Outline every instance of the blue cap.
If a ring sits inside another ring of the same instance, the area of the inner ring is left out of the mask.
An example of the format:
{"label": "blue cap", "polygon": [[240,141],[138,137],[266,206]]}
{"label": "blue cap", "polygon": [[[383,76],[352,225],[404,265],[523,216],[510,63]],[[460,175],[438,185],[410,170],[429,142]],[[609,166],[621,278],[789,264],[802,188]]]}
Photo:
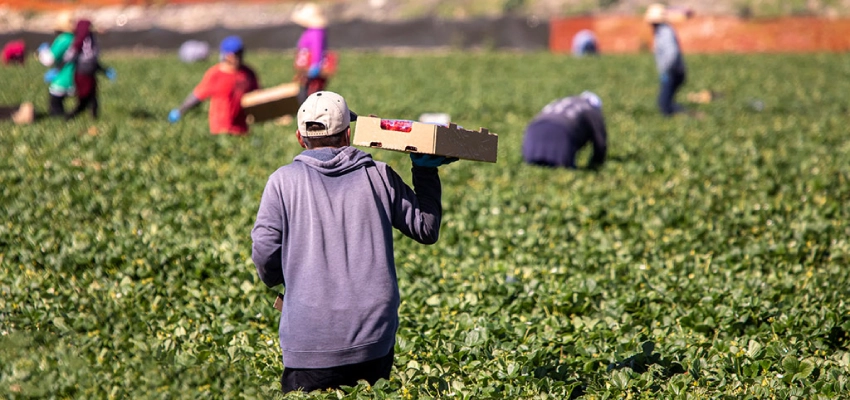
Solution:
{"label": "blue cap", "polygon": [[243,50],[243,43],[240,37],[233,35],[234,36],[229,36],[222,40],[220,47],[220,52],[225,54],[232,53],[236,53]]}

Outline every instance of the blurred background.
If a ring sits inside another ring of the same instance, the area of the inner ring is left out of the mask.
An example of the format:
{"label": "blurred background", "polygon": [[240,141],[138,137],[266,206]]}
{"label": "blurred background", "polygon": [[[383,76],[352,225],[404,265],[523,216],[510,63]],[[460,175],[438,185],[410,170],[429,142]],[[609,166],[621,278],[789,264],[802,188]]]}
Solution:
{"label": "blurred background", "polygon": [[[601,53],[638,52],[649,48],[650,32],[640,17],[652,0],[360,0],[318,2],[325,10],[330,23],[328,34],[334,48],[370,49],[381,48],[472,48],[569,51],[569,43],[575,33],[588,28],[598,34]],[[101,47],[107,49],[176,49],[187,40],[201,40],[216,43],[230,33],[240,34],[253,49],[293,49],[299,30],[289,18],[297,2],[288,0],[220,1],[196,0],[1,0],[0,5],[0,43],[22,38],[30,47],[49,40],[57,13],[71,9],[76,16],[91,19],[100,31]],[[849,0],[724,0],[710,1],[683,0],[665,2],[670,6],[689,10],[694,16],[676,28],[686,52],[816,51],[846,51],[850,46],[850,25],[847,21],[850,5]]]}

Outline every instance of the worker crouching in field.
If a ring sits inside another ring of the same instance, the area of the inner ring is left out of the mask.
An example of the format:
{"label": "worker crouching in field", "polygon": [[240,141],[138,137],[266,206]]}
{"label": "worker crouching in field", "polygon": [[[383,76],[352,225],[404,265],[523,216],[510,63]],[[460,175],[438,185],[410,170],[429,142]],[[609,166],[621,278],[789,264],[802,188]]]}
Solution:
{"label": "worker crouching in field", "polygon": [[598,96],[590,92],[584,92],[578,96],[562,98],[551,102],[530,122],[525,131],[522,151],[524,160],[527,164],[557,167],[576,168],[576,153],[589,142],[593,145],[593,153],[587,167],[593,169],[600,167],[605,161],[607,149],[607,132],[601,108],[603,104]]}
{"label": "worker crouching in field", "polygon": [[258,80],[254,71],[243,63],[244,49],[242,40],[237,36],[229,36],[220,43],[220,62],[216,65],[207,70],[201,81],[180,107],[170,111],[168,118],[171,123],[176,123],[189,110],[200,104],[203,100],[210,99],[209,118],[209,126],[212,134],[224,134],[243,135],[248,133],[248,126],[245,113],[241,105],[242,95],[259,88]]}
{"label": "worker crouching in field", "polygon": [[115,79],[115,71],[111,68],[104,68],[99,61],[99,48],[97,44],[91,22],[85,19],[81,19],[77,23],[74,33],[74,39],[71,46],[64,54],[64,62],[74,64],[74,84],[78,103],[75,109],[66,117],[70,120],[89,108],[93,118],[97,118],[99,109],[97,94],[97,85],[96,74],[101,71],[111,80]]}
{"label": "worker crouching in field", "polygon": [[686,80],[686,70],[680,46],[674,30],[668,23],[668,11],[665,5],[659,4],[652,4],[646,11],[645,20],[652,25],[655,61],[660,80],[660,92],[658,98],[658,105],[663,115],[670,116],[683,110],[674,100],[675,94]]}
{"label": "worker crouching in field", "polygon": [[572,41],[572,54],[577,57],[598,55],[598,47],[596,35],[591,31],[587,29],[584,29],[575,34]]}
{"label": "worker crouching in field", "polygon": [[374,384],[380,377],[388,380],[393,362],[400,300],[393,253],[393,227],[419,243],[430,244],[437,242],[441,220],[441,186],[437,167],[453,160],[444,157],[411,154],[413,190],[387,164],[373,160],[370,155],[350,145],[350,121],[353,116],[342,96],[324,90],[311,95],[298,109],[296,136],[304,151],[288,164],[271,173],[264,190],[252,234],[252,258],[260,279],[268,286],[285,285],[279,327],[280,343],[285,367],[281,379],[282,391],[309,391],[357,385],[359,379]]}

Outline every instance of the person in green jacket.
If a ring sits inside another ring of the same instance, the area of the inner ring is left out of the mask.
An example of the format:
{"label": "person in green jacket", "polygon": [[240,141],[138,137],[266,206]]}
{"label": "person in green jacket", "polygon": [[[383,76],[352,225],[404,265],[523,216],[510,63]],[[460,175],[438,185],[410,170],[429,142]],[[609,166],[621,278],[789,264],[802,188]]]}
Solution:
{"label": "person in green jacket", "polygon": [[72,15],[66,11],[58,16],[55,31],[56,29],[57,36],[51,45],[44,43],[38,48],[38,59],[44,65],[52,68],[44,75],[45,82],[49,83],[48,91],[50,99],[49,104],[49,116],[65,117],[64,101],[66,97],[74,95],[74,63],[63,63],[64,53],[70,48],[74,38],[72,31],[74,26]]}

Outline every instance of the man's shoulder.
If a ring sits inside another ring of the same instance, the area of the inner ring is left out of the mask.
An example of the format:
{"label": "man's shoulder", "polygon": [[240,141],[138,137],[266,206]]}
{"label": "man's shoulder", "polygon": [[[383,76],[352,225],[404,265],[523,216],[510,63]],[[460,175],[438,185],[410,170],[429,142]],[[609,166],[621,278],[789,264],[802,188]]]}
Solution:
{"label": "man's shoulder", "polygon": [[223,73],[220,69],[218,64],[215,64],[207,69],[204,74],[204,78],[208,79],[222,74]]}

